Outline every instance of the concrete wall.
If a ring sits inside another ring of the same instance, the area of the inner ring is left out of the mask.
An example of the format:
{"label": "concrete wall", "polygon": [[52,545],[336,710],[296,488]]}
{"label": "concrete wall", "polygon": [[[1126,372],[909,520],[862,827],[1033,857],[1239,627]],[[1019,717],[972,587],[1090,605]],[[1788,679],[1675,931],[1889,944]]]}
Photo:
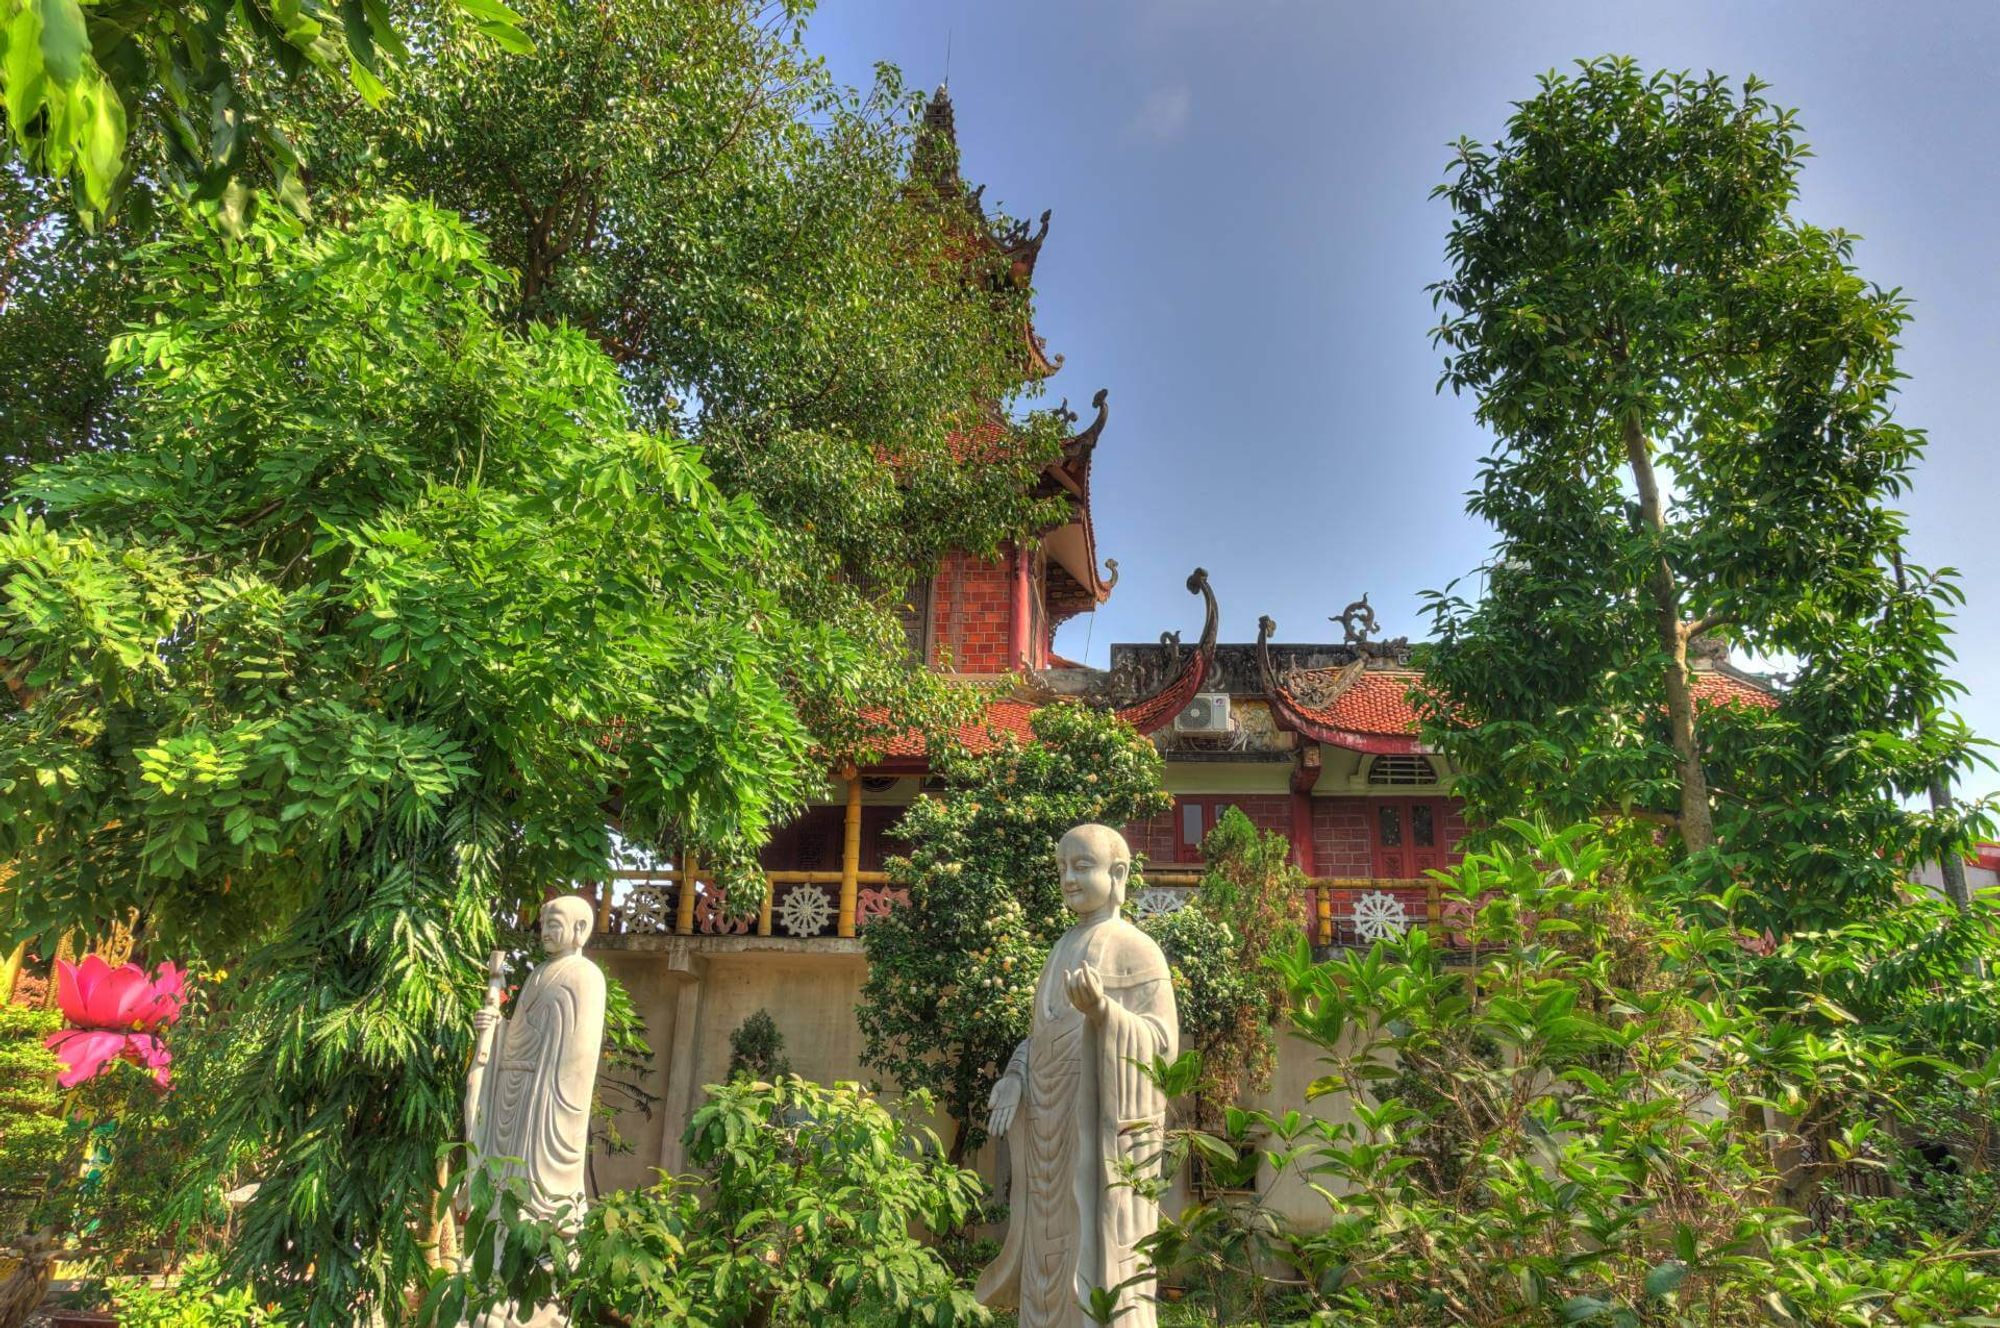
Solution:
{"label": "concrete wall", "polygon": [[[872,1079],[860,1061],[862,1038],[853,1013],[866,971],[856,943],[763,941],[744,938],[720,942],[689,938],[660,938],[654,949],[593,949],[592,956],[628,989],[645,1022],[655,1059],[645,1085],[663,1100],[650,1120],[633,1114],[619,1119],[617,1128],[636,1145],[635,1153],[595,1160],[597,1192],[652,1184],[656,1169],[682,1170],[678,1141],[690,1112],[700,1104],[702,1087],[722,1080],[728,1063],[730,1033],[760,1008],[770,1012],[785,1040],[785,1053],[796,1073],[819,1082]],[[1330,1097],[1308,1105],[1305,1087],[1323,1072],[1316,1049],[1290,1034],[1281,1034],[1272,1086],[1245,1105],[1277,1111],[1296,1109],[1331,1119],[1348,1118],[1346,1100]],[[1271,1203],[1291,1217],[1309,1221],[1325,1207],[1295,1175],[1282,1180],[1272,1192]],[[990,1144],[975,1164],[991,1183],[999,1151]],[[948,1124],[937,1119],[931,1126],[947,1138]]]}

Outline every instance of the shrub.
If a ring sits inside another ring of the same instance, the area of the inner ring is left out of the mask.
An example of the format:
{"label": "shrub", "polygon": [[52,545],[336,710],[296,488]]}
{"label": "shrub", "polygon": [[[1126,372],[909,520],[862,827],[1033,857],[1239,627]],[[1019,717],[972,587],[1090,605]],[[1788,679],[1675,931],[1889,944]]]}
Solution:
{"label": "shrub", "polygon": [[121,1283],[113,1289],[113,1303],[122,1328],[255,1328],[280,1322],[259,1305],[248,1288],[223,1288],[219,1263],[211,1257],[190,1260],[173,1286],[158,1290],[142,1282]]}
{"label": "shrub", "polygon": [[725,1077],[731,1083],[742,1077],[765,1082],[775,1082],[790,1075],[790,1063],[784,1055],[784,1039],[768,1011],[760,1008],[745,1019],[730,1036],[731,1054]]}
{"label": "shrub", "polygon": [[1300,932],[1297,906],[1307,878],[1292,862],[1290,844],[1282,834],[1258,830],[1238,808],[1229,807],[1202,843],[1206,869],[1199,891],[1188,905],[1171,913],[1151,915],[1142,925],[1168,956],[1174,972],[1181,1046],[1200,1054],[1202,1071],[1189,1099],[1196,1123],[1212,1129],[1222,1124],[1222,1111],[1246,1092],[1267,1089],[1275,1062],[1275,1033],[1285,1011],[1285,987],[1268,959],[1289,946]]}
{"label": "shrub", "polygon": [[[1176,1131],[1169,1150],[1227,1159],[1260,1133],[1271,1170],[1308,1180],[1329,1209],[1324,1227],[1293,1229],[1260,1196],[1195,1203],[1163,1224],[1151,1247],[1161,1265],[1185,1264],[1206,1280],[1258,1277],[1263,1305],[1296,1297],[1299,1311],[1358,1328],[1457,1323],[1676,1325],[1975,1323],[2000,1300],[2000,1279],[1980,1269],[1960,1246],[1933,1242],[1883,1258],[1811,1232],[1805,1214],[1782,1200],[1814,1179],[1777,1166],[1800,1142],[1783,1123],[1809,1120],[1835,1161],[1867,1155],[1887,1110],[1905,1109],[1910,1059],[1892,1042],[1845,1022],[1808,1033],[1800,1012],[1744,1008],[1721,982],[1739,938],[1692,925],[1649,900],[1643,888],[1655,859],[1649,837],[1623,838],[1587,826],[1551,834],[1515,821],[1456,870],[1445,897],[1469,912],[1477,959],[1455,965],[1423,929],[1317,964],[1303,942],[1279,962],[1297,1032],[1319,1049],[1325,1070],[1308,1096],[1344,1095],[1351,1119],[1228,1110],[1221,1132]],[[1997,1076],[1984,1070],[1952,1076],[1990,1112]],[[1171,1092],[1193,1076],[1189,1065],[1161,1072]]]}
{"label": "shrub", "polygon": [[913,1094],[900,1117],[855,1084],[823,1086],[791,1076],[773,1084],[742,1079],[710,1087],[684,1138],[699,1174],[597,1199],[575,1230],[519,1217],[519,1191],[498,1194],[500,1217],[489,1217],[495,1193],[483,1173],[474,1177],[466,1246],[474,1255],[471,1272],[440,1275],[425,1302],[424,1321],[440,1327],[459,1323],[469,1301],[476,1307],[511,1298],[522,1304],[563,1302],[578,1323],[674,1323],[699,1328],[813,1325],[854,1321],[945,1328],[989,1319],[925,1236],[962,1227],[974,1212],[982,1190],[977,1175],[948,1164],[935,1134],[909,1122],[929,1113],[929,1098]]}

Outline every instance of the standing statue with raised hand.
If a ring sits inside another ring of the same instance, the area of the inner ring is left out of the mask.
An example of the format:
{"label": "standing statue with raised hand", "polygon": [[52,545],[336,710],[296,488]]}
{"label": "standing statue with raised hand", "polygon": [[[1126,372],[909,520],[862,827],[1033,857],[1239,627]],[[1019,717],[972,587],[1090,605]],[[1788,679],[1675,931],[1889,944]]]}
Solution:
{"label": "standing statue with raised hand", "polygon": [[1066,833],[1057,850],[1063,898],[1078,922],[1056,942],[1036,987],[1030,1036],[1016,1049],[990,1098],[989,1132],[1008,1141],[1011,1158],[1010,1219],[1003,1250],[978,1281],[978,1298],[984,1305],[1018,1310],[1020,1328],[1084,1328],[1093,1290],[1119,1288],[1114,1323],[1120,1328],[1153,1328],[1157,1321],[1153,1280],[1136,1245],[1159,1226],[1158,1202],[1130,1184],[1131,1169],[1149,1166],[1162,1145],[1167,1100],[1141,1067],[1177,1055],[1178,1019],[1168,965],[1158,945],[1119,914],[1131,868],[1131,852],[1122,835],[1105,825],[1082,825]]}
{"label": "standing statue with raised hand", "polygon": [[[551,899],[540,911],[540,936],[548,958],[522,985],[511,1016],[503,1020],[492,1004],[473,1015],[483,1045],[493,1033],[491,1056],[468,1099],[466,1128],[474,1159],[512,1159],[498,1166],[496,1177],[524,1176],[530,1187],[529,1213],[545,1220],[578,1221],[585,1200],[590,1111],[602,1047],[607,987],[601,970],[582,953],[595,917],[589,901],[574,895]],[[528,1313],[509,1305],[487,1314],[479,1328],[550,1328],[567,1322],[556,1307],[546,1305]]]}

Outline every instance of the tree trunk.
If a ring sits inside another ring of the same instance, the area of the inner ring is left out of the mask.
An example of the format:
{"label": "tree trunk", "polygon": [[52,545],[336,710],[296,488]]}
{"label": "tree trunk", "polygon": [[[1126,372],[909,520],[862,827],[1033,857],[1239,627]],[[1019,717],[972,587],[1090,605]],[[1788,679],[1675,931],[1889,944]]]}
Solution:
{"label": "tree trunk", "polygon": [[947,1155],[950,1165],[957,1167],[965,1166],[967,1147],[972,1128],[969,1121],[951,1117],[952,1139]]}
{"label": "tree trunk", "polygon": [[[1941,856],[1940,868],[1945,892],[1961,914],[1970,912],[1970,896],[1962,858],[1956,853],[1948,851]],[[1934,811],[1941,813],[1951,806],[1951,796],[1944,780],[1940,778],[1933,781],[1930,790],[1930,802]]]}
{"label": "tree trunk", "polygon": [[[1672,746],[1677,758],[1680,777],[1679,831],[1684,845],[1691,854],[1713,846],[1714,836],[1708,789],[1700,753],[1687,660],[1688,632],[1682,617],[1678,585],[1663,549],[1648,578],[1660,643],[1668,658],[1664,681]],[[1627,415],[1623,436],[1639,499],[1641,521],[1648,534],[1663,542],[1666,528],[1662,503],[1649,445],[1635,417]]]}

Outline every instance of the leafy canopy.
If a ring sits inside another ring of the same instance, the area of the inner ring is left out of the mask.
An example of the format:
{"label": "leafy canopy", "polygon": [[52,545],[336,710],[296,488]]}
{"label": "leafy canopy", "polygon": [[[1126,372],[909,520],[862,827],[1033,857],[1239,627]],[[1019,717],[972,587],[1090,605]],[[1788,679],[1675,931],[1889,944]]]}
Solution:
{"label": "leafy canopy", "polygon": [[[271,76],[334,75],[372,107],[387,95],[382,79],[392,64],[409,56],[404,40],[412,15],[395,12],[386,0],[341,4],[293,0],[267,7],[208,0],[185,6],[147,0],[84,4],[79,0],[6,0],[0,7],[0,92],[7,118],[6,156],[17,156],[37,175],[66,185],[75,209],[88,219],[105,214],[136,179],[128,139],[140,135],[162,145],[166,180],[225,201],[225,215],[238,220],[253,196],[240,174],[253,162],[273,174],[278,196],[302,208],[299,156],[255,92]],[[529,49],[518,15],[499,0],[451,0],[465,21],[496,46],[516,52]]]}
{"label": "leafy canopy", "polygon": [[[637,421],[694,441],[723,493],[752,498],[769,519],[768,553],[753,569],[794,617],[866,642],[845,675],[864,705],[804,674],[794,688],[833,765],[886,732],[973,719],[971,697],[939,683],[908,654],[902,619],[909,593],[952,548],[991,552],[1049,519],[1054,506],[1032,493],[1064,427],[1052,412],[1025,413],[1028,291],[989,237],[1005,223],[969,207],[948,140],[918,133],[915,106],[888,70],[865,92],[841,86],[801,44],[810,6],[652,0],[606,7],[539,0],[526,10],[536,49],[509,53],[449,8],[425,13],[424,56],[383,73],[395,96],[374,108],[329,80],[250,79],[272,125],[296,145],[323,215],[344,218],[389,191],[458,211],[490,238],[490,259],[516,277],[493,293],[503,323],[579,328],[611,356]],[[147,316],[142,285],[122,253],[159,233],[160,221],[123,213],[107,233],[78,228],[46,185],[14,173],[0,225],[0,465],[9,468],[122,442],[126,374],[103,374],[105,344],[122,324]],[[155,144],[141,143],[149,171],[164,169]]]}
{"label": "leafy canopy", "polygon": [[369,1303],[389,1312],[420,1265],[437,1146],[454,1136],[468,1022],[494,920],[538,903],[548,883],[604,877],[613,815],[632,839],[703,842],[711,861],[738,861],[820,776],[788,691],[795,679],[837,694],[853,644],[788,616],[752,574],[772,554],[769,530],[746,499],[720,495],[690,444],[633,428],[616,368],[578,331],[503,323],[496,309],[508,280],[462,220],[393,197],[339,227],[305,231],[270,209],[238,240],[203,224],[143,255],[157,319],[116,343],[114,366],[133,377],[132,444],[32,471],[0,529],[0,635],[14,715],[0,736],[0,847],[39,888],[0,896],[8,936],[96,926],[132,907],[151,942],[190,953],[256,946],[202,1093],[215,1105],[203,1180],[240,1164],[264,1183],[236,1233],[234,1267],[311,1324],[347,1323]]}
{"label": "leafy canopy", "polygon": [[1028,296],[990,240],[991,223],[968,208],[951,144],[917,126],[914,103],[886,66],[866,92],[841,86],[801,44],[811,6],[646,0],[607,6],[540,0],[528,7],[537,50],[516,57],[471,34],[453,34],[399,79],[394,116],[369,115],[349,103],[322,107],[327,126],[308,133],[322,155],[368,162],[362,177],[462,212],[492,238],[494,257],[521,277],[505,308],[510,319],[580,327],[615,359],[637,412],[698,442],[723,491],[753,497],[772,525],[775,554],[761,570],[796,614],[869,639],[873,649],[855,673],[876,704],[861,708],[808,697],[814,731],[836,757],[851,755],[872,732],[862,715],[890,714],[890,728],[971,717],[908,653],[899,615],[909,590],[955,549],[989,554],[1049,518],[1054,507],[1031,496],[1063,430],[1050,412],[1002,425],[1025,394]]}
{"label": "leafy canopy", "polygon": [[[1488,821],[1538,807],[1559,821],[1629,811],[1672,826],[1711,886],[1735,884],[1735,916],[1753,929],[1825,925],[1894,897],[1903,862],[1934,860],[1965,843],[1970,823],[1961,813],[1913,814],[1902,799],[1946,785],[1973,760],[1968,732],[1952,713],[1945,621],[1960,597],[1948,571],[1931,574],[1902,563],[1905,520],[1891,505],[1906,488],[1924,438],[1892,416],[1905,299],[1869,283],[1852,266],[1854,237],[1793,214],[1805,146],[1792,113],[1767,101],[1758,82],[1641,71],[1629,60],[1603,59],[1545,77],[1491,147],[1463,140],[1440,195],[1452,209],[1448,274],[1436,287],[1445,385],[1470,394],[1495,438],[1467,507],[1498,533],[1481,597],[1437,594],[1428,733],[1464,771],[1457,787]],[[1690,673],[1692,661],[1731,650],[1788,662],[1795,671],[1772,706],[1710,704]]]}

